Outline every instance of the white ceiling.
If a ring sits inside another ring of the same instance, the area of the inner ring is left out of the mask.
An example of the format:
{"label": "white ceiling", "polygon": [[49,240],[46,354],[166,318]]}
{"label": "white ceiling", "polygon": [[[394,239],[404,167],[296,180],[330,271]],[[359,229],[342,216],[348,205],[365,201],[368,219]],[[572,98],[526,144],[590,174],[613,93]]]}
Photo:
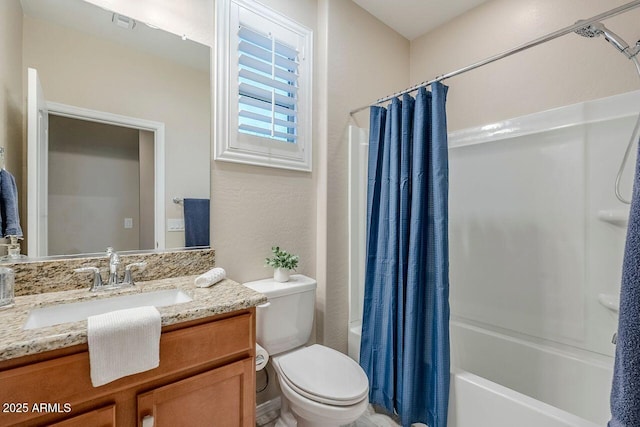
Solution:
{"label": "white ceiling", "polygon": [[441,25],[455,17],[483,3],[488,0],[368,0],[352,0],[357,4],[406,38],[411,40]]}

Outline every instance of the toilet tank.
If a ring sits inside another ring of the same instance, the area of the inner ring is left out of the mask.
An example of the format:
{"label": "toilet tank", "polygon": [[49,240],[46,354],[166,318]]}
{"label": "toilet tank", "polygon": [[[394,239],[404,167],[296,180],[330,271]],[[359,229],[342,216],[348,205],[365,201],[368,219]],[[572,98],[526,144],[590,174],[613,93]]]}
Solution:
{"label": "toilet tank", "polygon": [[289,282],[282,283],[277,282],[272,279],[267,279],[245,283],[244,285],[268,297],[268,302],[257,307],[257,317],[256,321],[257,333],[256,339],[259,344],[266,349],[271,356],[304,345],[309,339],[313,324],[315,304],[315,293],[317,284],[314,279],[299,274],[291,275]]}

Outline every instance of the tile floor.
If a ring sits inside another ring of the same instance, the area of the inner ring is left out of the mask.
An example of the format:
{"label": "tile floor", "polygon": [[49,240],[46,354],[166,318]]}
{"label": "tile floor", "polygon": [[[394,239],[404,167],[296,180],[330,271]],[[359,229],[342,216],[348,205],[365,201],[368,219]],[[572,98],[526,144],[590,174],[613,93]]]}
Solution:
{"label": "tile floor", "polygon": [[353,423],[347,426],[350,427],[401,427],[400,424],[396,423],[392,418],[386,415],[380,413],[376,413],[372,406],[370,404],[368,410],[357,420]]}
{"label": "tile floor", "polygon": [[[370,405],[367,411],[356,421],[344,427],[401,427],[400,424],[396,423],[393,419],[383,414],[376,413],[372,406]],[[260,420],[258,420],[257,427],[275,427],[275,421],[272,421],[265,424],[260,424]],[[269,414],[268,419],[273,419],[274,414]]]}

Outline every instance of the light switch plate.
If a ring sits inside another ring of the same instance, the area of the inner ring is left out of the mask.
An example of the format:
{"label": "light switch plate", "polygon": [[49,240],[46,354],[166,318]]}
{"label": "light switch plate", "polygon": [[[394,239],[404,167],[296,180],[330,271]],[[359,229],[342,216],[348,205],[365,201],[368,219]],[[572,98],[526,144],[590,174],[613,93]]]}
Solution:
{"label": "light switch plate", "polygon": [[127,229],[132,229],[133,227],[133,219],[131,218],[124,218],[124,228]]}
{"label": "light switch plate", "polygon": [[180,218],[171,218],[167,219],[167,231],[171,232],[172,231],[176,232],[179,231],[184,231],[185,226],[184,225],[184,219]]}

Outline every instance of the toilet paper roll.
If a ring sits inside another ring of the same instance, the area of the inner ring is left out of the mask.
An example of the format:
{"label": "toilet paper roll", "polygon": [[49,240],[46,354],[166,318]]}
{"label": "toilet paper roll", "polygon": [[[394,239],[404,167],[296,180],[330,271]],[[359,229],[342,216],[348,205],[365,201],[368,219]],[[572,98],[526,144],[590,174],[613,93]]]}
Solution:
{"label": "toilet paper roll", "polygon": [[267,351],[262,347],[258,344],[256,342],[256,371],[260,371],[261,370],[266,366],[269,359],[269,355]]}
{"label": "toilet paper roll", "polygon": [[214,268],[201,275],[196,278],[194,282],[197,287],[209,287],[213,285],[226,278],[226,273],[224,269],[217,267],[219,268]]}

